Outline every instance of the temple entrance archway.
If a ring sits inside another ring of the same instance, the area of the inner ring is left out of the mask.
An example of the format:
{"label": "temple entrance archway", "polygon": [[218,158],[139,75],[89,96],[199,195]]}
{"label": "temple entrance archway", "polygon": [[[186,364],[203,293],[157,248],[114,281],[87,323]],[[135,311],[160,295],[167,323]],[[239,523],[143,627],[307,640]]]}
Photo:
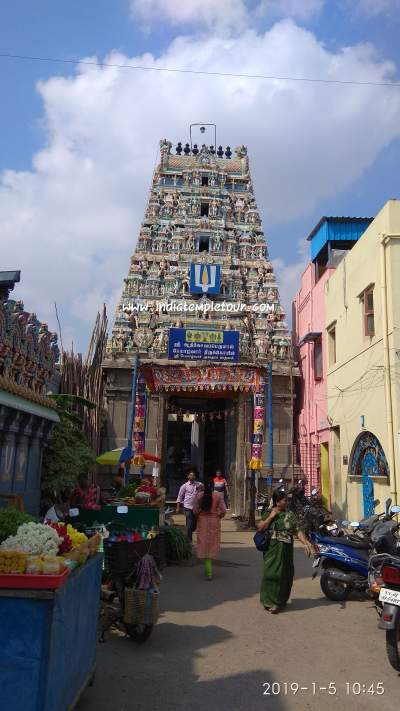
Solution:
{"label": "temple entrance archway", "polygon": [[190,467],[195,467],[199,473],[199,478],[203,480],[214,475],[216,469],[221,469],[228,478],[236,456],[236,415],[235,400],[222,394],[211,398],[209,393],[202,394],[196,393],[190,396],[169,397],[167,406],[168,412],[166,447],[165,483],[168,498],[174,498],[177,494],[180,486],[185,480]]}

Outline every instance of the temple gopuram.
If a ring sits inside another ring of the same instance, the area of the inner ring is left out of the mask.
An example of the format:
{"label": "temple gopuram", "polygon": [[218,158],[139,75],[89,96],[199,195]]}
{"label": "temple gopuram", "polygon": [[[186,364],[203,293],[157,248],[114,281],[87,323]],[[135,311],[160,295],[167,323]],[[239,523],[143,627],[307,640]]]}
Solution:
{"label": "temple gopuram", "polygon": [[174,151],[169,141],[160,142],[160,160],[154,172],[148,203],[119,304],[104,366],[106,381],[107,428],[103,444],[103,450],[125,446],[129,424],[133,359],[139,358],[138,394],[136,401],[133,440],[134,452],[140,455],[145,451],[161,456],[161,481],[167,488],[167,498],[174,499],[190,465],[195,466],[203,479],[221,468],[230,483],[232,510],[238,515],[246,514],[247,483],[254,471],[261,477],[276,476],[290,466],[292,455],[290,337],[255,198],[246,147],[241,146],[232,153],[230,148],[178,143]]}
{"label": "temple gopuram", "polygon": [[41,475],[43,449],[51,433],[53,425],[59,421],[55,401],[47,396],[48,390],[57,391],[57,375],[56,366],[59,356],[57,335],[49,330],[47,324],[40,322],[35,314],[26,311],[22,301],[10,299],[9,294],[20,277],[20,271],[12,272],[0,272],[0,508],[10,503],[22,506],[30,513],[38,514],[40,509]]}

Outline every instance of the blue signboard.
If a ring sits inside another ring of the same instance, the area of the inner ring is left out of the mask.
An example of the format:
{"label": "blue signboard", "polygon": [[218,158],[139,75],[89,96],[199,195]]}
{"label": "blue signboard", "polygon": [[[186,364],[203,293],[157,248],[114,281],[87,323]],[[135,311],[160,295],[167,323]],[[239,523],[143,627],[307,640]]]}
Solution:
{"label": "blue signboard", "polygon": [[196,264],[192,263],[190,270],[190,293],[215,294],[219,294],[220,290],[220,265],[202,264]]}
{"label": "blue signboard", "polygon": [[198,329],[170,328],[169,333],[168,358],[172,360],[199,360],[237,362],[239,354],[239,331],[228,331],[204,329]]}

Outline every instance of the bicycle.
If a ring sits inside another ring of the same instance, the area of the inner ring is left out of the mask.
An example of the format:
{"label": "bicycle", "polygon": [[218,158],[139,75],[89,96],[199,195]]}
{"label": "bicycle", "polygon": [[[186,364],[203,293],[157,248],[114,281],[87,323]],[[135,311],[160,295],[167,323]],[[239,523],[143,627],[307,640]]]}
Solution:
{"label": "bicycle", "polygon": [[[99,642],[105,642],[105,632],[114,625],[126,633],[136,642],[143,643],[149,638],[153,630],[154,624],[137,623],[133,625],[125,620],[126,590],[134,587],[137,580],[138,563],[147,554],[151,554],[159,567],[163,568],[165,564],[165,556],[163,535],[159,534],[155,538],[132,542],[125,541],[121,542],[109,541],[107,536],[103,538],[104,567],[101,591],[100,620],[99,618]],[[103,536],[105,530],[121,527],[121,524],[111,523],[102,526]]]}

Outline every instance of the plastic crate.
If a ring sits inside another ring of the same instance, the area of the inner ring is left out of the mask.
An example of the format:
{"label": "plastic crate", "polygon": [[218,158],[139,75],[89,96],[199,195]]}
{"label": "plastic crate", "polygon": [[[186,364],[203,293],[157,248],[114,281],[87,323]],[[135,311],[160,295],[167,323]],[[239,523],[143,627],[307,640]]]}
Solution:
{"label": "plastic crate", "polygon": [[105,570],[111,575],[121,577],[126,577],[134,571],[136,565],[143,556],[150,553],[154,558],[158,566],[161,570],[166,566],[165,538],[163,533],[159,533],[156,538],[133,542],[111,542],[105,539],[103,543],[104,551]]}
{"label": "plastic crate", "polygon": [[25,589],[27,590],[42,589],[54,590],[59,588],[65,584],[68,578],[69,570],[65,569],[63,573],[58,575],[34,574],[21,573],[19,574],[0,574],[0,588],[15,589]]}

